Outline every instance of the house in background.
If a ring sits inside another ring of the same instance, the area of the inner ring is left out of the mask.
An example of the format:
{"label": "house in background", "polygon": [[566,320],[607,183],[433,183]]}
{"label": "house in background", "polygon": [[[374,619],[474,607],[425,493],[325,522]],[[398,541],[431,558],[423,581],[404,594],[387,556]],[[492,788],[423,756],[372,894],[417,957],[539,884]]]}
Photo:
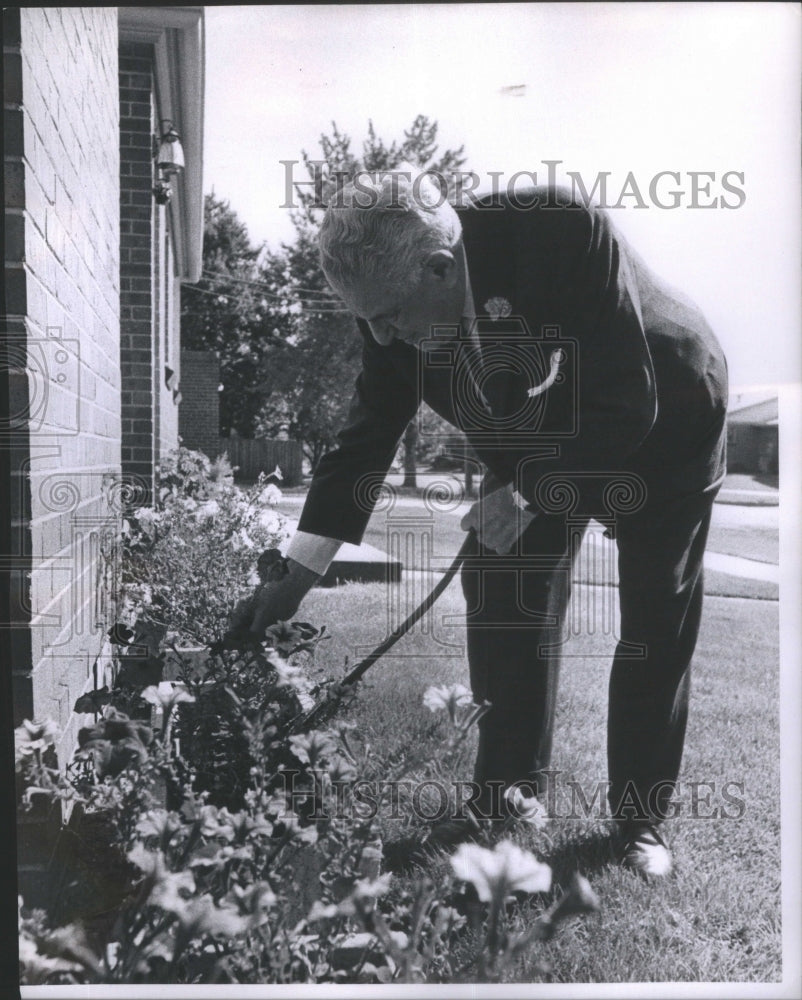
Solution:
{"label": "house in background", "polygon": [[727,463],[729,472],[742,472],[757,475],[778,475],[778,395],[770,391],[732,394],[729,401],[727,421],[727,446],[728,450]]}
{"label": "house in background", "polygon": [[278,466],[283,486],[299,485],[303,478],[303,454],[301,442],[289,439],[286,431],[275,439],[259,438],[221,437],[220,432],[220,362],[216,351],[181,350],[182,402],[179,413],[179,433],[181,446],[204,453],[212,460],[224,455],[234,468],[236,480],[246,483],[254,482],[260,474],[271,475]]}
{"label": "house in background", "polygon": [[183,399],[179,412],[179,433],[182,445],[189,449],[204,452],[212,461],[226,450],[221,446],[219,410],[220,368],[218,353],[211,351],[181,350],[182,392]]}
{"label": "house in background", "polygon": [[11,513],[11,534],[5,537],[0,565],[10,598],[2,611],[3,667],[12,674],[14,720],[51,718],[60,725],[59,761],[64,766],[75,746],[78,729],[94,720],[74,713],[73,706],[82,692],[104,683],[109,659],[106,632],[113,621],[115,589],[114,541],[124,508],[150,502],[158,458],[178,445],[178,407],[180,400],[180,282],[198,280],[201,268],[203,213],[202,171],[204,62],[203,7],[8,7],[4,11],[5,302],[2,319],[2,377],[9,395],[0,414],[0,441],[5,457],[2,504]]}

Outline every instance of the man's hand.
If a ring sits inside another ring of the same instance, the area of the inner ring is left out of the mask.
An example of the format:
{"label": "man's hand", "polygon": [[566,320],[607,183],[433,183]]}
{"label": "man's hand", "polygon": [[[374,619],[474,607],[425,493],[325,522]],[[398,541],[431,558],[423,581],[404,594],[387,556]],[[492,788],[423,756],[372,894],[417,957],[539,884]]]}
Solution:
{"label": "man's hand", "polygon": [[266,629],[278,621],[288,621],[295,615],[303,599],[319,578],[317,574],[291,559],[282,560],[287,572],[279,572],[275,566],[266,567],[261,559],[259,568],[262,581],[252,595],[239,603],[232,614],[229,624],[229,630],[223,641],[224,648],[233,648],[243,640],[260,641]]}
{"label": "man's hand", "polygon": [[303,599],[319,578],[317,574],[289,558],[286,562],[288,573],[279,580],[268,580],[256,590],[253,616],[249,630],[261,639],[266,628],[278,621],[288,621],[294,616]]}
{"label": "man's hand", "polygon": [[486,547],[499,554],[509,553],[522,533],[537,515],[524,510],[516,501],[512,483],[488,494],[474,504],[469,512],[462,518],[461,526],[463,530],[475,529],[480,542]]}

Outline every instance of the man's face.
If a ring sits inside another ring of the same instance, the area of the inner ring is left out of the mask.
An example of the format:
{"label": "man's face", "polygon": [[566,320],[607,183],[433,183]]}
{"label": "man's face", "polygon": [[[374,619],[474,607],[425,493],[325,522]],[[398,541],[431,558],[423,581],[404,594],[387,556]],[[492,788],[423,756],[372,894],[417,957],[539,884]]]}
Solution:
{"label": "man's face", "polygon": [[373,282],[356,282],[342,293],[347,306],[354,314],[368,322],[374,339],[382,346],[386,346],[396,339],[416,346],[433,336],[433,327],[458,325],[464,310],[465,292],[465,267],[461,245],[453,252],[445,250],[433,252],[424,264],[420,278],[411,288],[399,289],[379,285]]}

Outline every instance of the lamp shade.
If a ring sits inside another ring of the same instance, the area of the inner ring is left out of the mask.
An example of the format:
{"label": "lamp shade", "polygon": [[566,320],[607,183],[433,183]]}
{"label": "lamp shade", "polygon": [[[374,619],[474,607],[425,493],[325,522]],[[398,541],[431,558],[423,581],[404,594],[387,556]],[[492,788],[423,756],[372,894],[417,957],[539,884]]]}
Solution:
{"label": "lamp shade", "polygon": [[183,150],[178,133],[171,123],[167,123],[167,127],[163,133],[160,140],[157,159],[157,166],[166,176],[184,170],[185,163]]}

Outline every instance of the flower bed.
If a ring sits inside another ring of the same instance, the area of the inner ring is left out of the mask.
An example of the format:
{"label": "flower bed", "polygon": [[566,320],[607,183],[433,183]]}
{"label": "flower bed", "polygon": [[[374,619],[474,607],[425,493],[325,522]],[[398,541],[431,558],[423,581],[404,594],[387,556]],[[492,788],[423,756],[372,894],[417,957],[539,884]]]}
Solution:
{"label": "flower bed", "polygon": [[[269,983],[501,981],[527,949],[550,937],[560,919],[597,908],[595,897],[581,878],[523,933],[511,934],[506,918],[510,899],[523,892],[549,899],[550,868],[509,840],[515,822],[541,828],[545,818],[536,804],[513,797],[514,811],[500,829],[477,823],[477,841],[406,879],[383,871],[379,822],[360,808],[359,783],[385,778],[391,766],[363,743],[349,722],[329,664],[323,663],[327,631],[305,622],[279,623],[267,630],[264,641],[243,652],[214,645],[258,578],[257,553],[283,543],[282,521],[272,508],[278,489],[262,481],[249,492],[235,488],[224,466],[181,451],[163,469],[155,509],[138,511],[126,526],[123,594],[128,617],[111,631],[120,664],[110,691],[88,695],[97,723],[82,730],[75,764],[65,778],[47,755],[57,735],[51,723],[26,723],[18,732],[17,762],[22,808],[37,800],[71,800],[110,842],[117,891],[100,916],[85,900],[62,926],[54,926],[55,914],[20,909],[22,980],[33,983]],[[426,690],[425,706],[444,717],[447,735],[438,766],[460,754],[467,734],[484,711],[458,686]],[[305,726],[309,711],[326,698],[340,710],[326,729]],[[123,655],[135,640],[145,638],[138,657]],[[408,776],[420,781],[431,773],[425,763]]]}

